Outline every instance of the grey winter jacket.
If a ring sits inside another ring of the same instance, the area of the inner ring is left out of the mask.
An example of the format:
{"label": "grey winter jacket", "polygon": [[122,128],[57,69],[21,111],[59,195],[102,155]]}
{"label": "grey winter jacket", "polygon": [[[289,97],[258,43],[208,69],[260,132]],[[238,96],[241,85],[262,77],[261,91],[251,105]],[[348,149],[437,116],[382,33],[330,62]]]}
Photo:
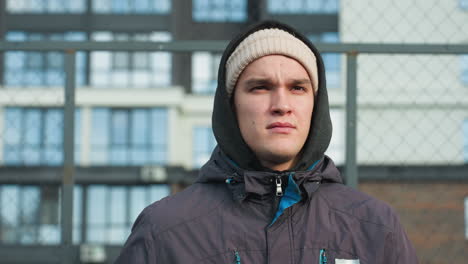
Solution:
{"label": "grey winter jacket", "polygon": [[[197,182],[182,192],[164,199],[149,206],[140,215],[134,225],[131,235],[125,245],[116,263],[213,263],[254,264],[318,263],[403,264],[418,263],[414,251],[394,211],[387,204],[342,184],[339,172],[331,160],[326,156],[310,171],[297,172],[292,175],[301,196],[300,201],[288,208],[273,222],[280,198],[277,194],[277,178],[281,178],[281,190],[287,188],[287,174],[255,171],[242,171],[225,158],[218,149],[207,164],[202,168]],[[343,260],[355,260],[349,263]]]}
{"label": "grey winter jacket", "polygon": [[[275,21],[265,21],[246,29],[230,42],[221,59],[212,118],[213,129],[218,145],[209,162],[201,168],[199,178],[196,183],[179,193],[152,204],[143,211],[135,222],[131,233],[116,263],[188,264],[192,263],[255,264],[335,264],[412,264],[417,262],[414,251],[394,211],[386,204],[358,191],[343,185],[339,172],[330,158],[324,155],[331,139],[332,131],[323,61],[319,52],[307,38],[291,27]],[[288,32],[305,43],[316,56],[319,84],[318,92],[313,98],[314,106],[309,135],[302,149],[297,163],[290,171],[280,172],[263,167],[253,152],[243,140],[232,105],[232,101],[225,89],[225,63],[238,44],[250,34],[264,28],[278,28]]]}

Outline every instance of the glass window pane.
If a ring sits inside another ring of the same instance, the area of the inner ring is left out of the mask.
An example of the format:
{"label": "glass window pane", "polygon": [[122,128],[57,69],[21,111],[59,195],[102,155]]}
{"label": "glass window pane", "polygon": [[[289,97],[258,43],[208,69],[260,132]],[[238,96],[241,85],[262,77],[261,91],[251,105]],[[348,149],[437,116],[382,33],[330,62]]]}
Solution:
{"label": "glass window pane", "polygon": [[11,41],[23,41],[27,40],[27,36],[24,32],[16,31],[9,31],[11,32],[7,32],[5,36],[6,40]]}
{"label": "glass window pane", "polygon": [[129,66],[129,54],[126,52],[115,52],[113,55],[113,68],[116,69],[127,69]]}
{"label": "glass window pane", "polygon": [[126,146],[122,147],[112,146],[110,149],[110,164],[115,165],[127,165],[128,163],[128,149]]}
{"label": "glass window pane", "polygon": [[134,8],[135,13],[149,13],[151,9],[150,0],[133,0]]}
{"label": "glass window pane", "polygon": [[169,195],[170,195],[170,189],[168,185],[153,185],[149,187],[150,196],[150,200],[149,203],[152,203],[162,199],[163,198]]}
{"label": "glass window pane", "polygon": [[193,166],[198,168],[205,164],[209,159],[213,150],[216,145],[216,143],[211,127],[205,126],[195,126],[193,133],[193,160],[194,162]]}
{"label": "glass window pane", "polygon": [[148,110],[138,109],[132,111],[132,117],[131,136],[132,136],[131,140],[132,145],[139,145],[144,146],[148,144],[149,144],[149,128],[148,123],[149,119]]}
{"label": "glass window pane", "polygon": [[82,202],[83,204],[82,187],[80,186],[75,186],[74,189],[73,210],[73,243],[78,245],[81,241],[81,232],[82,224],[81,220],[82,216]]}
{"label": "glass window pane", "polygon": [[125,240],[128,236],[130,233],[130,229],[125,226],[118,226],[114,227],[110,227],[108,230],[108,237],[107,242],[114,245],[117,244],[119,245],[125,242]]}
{"label": "glass window pane", "polygon": [[44,67],[44,57],[42,53],[36,52],[28,52],[27,54],[26,65],[28,69],[37,70],[39,70]]}
{"label": "glass window pane", "polygon": [[45,145],[50,146],[61,147],[63,139],[62,134],[63,136],[63,114],[62,110],[56,109],[45,112],[45,132],[44,136],[45,140],[44,141]]}
{"label": "glass window pane", "polygon": [[89,225],[87,229],[87,242],[94,243],[103,243],[107,242],[106,239],[106,229],[105,225]]}
{"label": "glass window pane", "polygon": [[206,52],[195,52],[192,56],[192,88],[194,93],[207,94],[212,94],[215,92],[217,84],[217,75],[218,67],[220,60],[221,56],[217,54],[213,54]]}
{"label": "glass window pane", "polygon": [[110,206],[110,220],[109,224],[113,225],[114,224],[122,224],[126,223],[126,198],[126,188],[124,187],[111,187],[110,192],[110,201],[113,201],[107,206]]}
{"label": "glass window pane", "polygon": [[109,130],[110,114],[109,109],[101,108],[97,108],[92,111],[92,130],[91,143],[93,147],[106,147],[109,143]]}
{"label": "glass window pane", "polygon": [[136,69],[149,69],[150,64],[149,63],[149,54],[145,52],[135,52],[133,55],[133,67]]}
{"label": "glass window pane", "polygon": [[7,0],[7,10],[12,13],[81,13],[85,11],[85,0]]}
{"label": "glass window pane", "polygon": [[[7,52],[5,58],[7,63],[5,63],[5,83],[9,86],[20,86],[24,87],[37,86],[60,86],[64,84],[65,77],[64,72],[64,57],[62,52]],[[21,41],[56,40],[60,41],[67,40],[85,40],[86,36],[83,32],[40,33],[22,32],[13,31],[6,34],[7,39],[14,41]],[[86,59],[83,52],[79,52],[77,59],[77,72],[76,77],[79,85],[83,85],[86,80],[85,76],[86,72],[86,63],[82,63]]]}
{"label": "glass window pane", "polygon": [[39,231],[39,238],[42,244],[56,244],[60,243],[60,227],[57,225],[41,225]]}
{"label": "glass window pane", "polygon": [[88,199],[87,203],[88,207],[87,218],[87,222],[91,228],[94,224],[94,226],[98,226],[100,224],[106,224],[108,220],[105,208],[108,206],[110,201],[107,200],[107,187],[103,186],[95,185],[88,187]]}
{"label": "glass window pane", "polygon": [[200,22],[242,22],[247,19],[246,4],[246,0],[223,1],[221,0],[193,0],[192,5],[192,16],[195,21]]}
{"label": "glass window pane", "polygon": [[38,224],[39,208],[39,202],[41,198],[40,195],[40,191],[38,187],[34,186],[26,186],[21,189],[21,197],[22,195],[21,204],[19,204],[22,218],[21,221],[24,224]]}
{"label": "glass window pane", "polygon": [[50,68],[52,68],[62,70],[64,66],[64,57],[62,53],[58,52],[51,52],[47,53],[47,63]]}
{"label": "glass window pane", "polygon": [[130,209],[129,207],[130,212],[129,219],[127,219],[127,221],[133,223],[142,210],[148,205],[148,201],[146,199],[146,188],[142,186],[137,186],[135,187],[130,187]]}
{"label": "glass window pane", "polygon": [[0,186],[0,190],[1,200],[0,198],[1,205],[0,209],[2,221],[2,226],[8,226],[15,227],[19,225],[19,206],[18,208],[19,200],[19,190],[18,186],[12,185],[4,185]]}
{"label": "glass window pane", "polygon": [[128,121],[128,111],[124,110],[115,110],[117,111],[113,111],[111,125],[112,138],[111,141],[113,145],[126,145],[128,142],[128,134],[129,130]]}
{"label": "glass window pane", "polygon": [[22,112],[20,108],[6,108],[5,113],[5,119],[4,123],[5,127],[4,132],[4,143],[6,146],[11,145],[19,145],[21,142],[21,136],[23,131],[21,119],[22,121]]}
{"label": "glass window pane", "polygon": [[129,13],[130,9],[130,7],[129,0],[112,0],[111,3],[111,9],[112,13]]}
{"label": "glass window pane", "polygon": [[337,13],[339,8],[339,0],[267,0],[267,9],[269,13],[276,14],[303,14],[326,13]]}
{"label": "glass window pane", "polygon": [[153,109],[152,112],[152,118],[151,122],[152,126],[152,134],[151,138],[153,144],[160,145],[165,144],[166,141],[167,143],[167,111],[164,109]]}
{"label": "glass window pane", "polygon": [[42,127],[43,123],[41,119],[41,114],[40,110],[36,109],[28,109],[24,111],[25,119],[25,129],[26,127],[25,136],[25,143],[28,147],[29,146],[39,147]]}

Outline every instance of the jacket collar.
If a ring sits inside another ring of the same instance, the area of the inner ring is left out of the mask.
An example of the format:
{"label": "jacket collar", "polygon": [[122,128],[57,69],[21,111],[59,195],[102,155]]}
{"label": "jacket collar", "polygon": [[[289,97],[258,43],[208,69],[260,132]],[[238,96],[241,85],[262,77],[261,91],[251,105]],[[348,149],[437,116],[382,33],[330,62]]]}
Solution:
{"label": "jacket collar", "polygon": [[303,199],[311,196],[318,188],[323,181],[343,183],[339,172],[329,157],[325,156],[317,162],[313,167],[306,171],[266,172],[268,171],[254,171],[244,170],[227,157],[218,147],[213,152],[211,159],[201,168],[199,176],[196,182],[203,183],[225,183],[232,193],[235,200],[241,201],[250,196],[255,196],[264,197],[276,194],[277,183],[281,182],[283,191],[287,184],[289,176],[292,176],[301,193]]}

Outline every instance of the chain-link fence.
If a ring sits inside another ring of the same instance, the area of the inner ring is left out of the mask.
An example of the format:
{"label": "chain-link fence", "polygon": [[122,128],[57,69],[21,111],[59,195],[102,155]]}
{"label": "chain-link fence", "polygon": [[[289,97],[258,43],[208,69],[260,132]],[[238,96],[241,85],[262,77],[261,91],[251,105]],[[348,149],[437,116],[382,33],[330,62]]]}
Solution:
{"label": "chain-link fence", "polygon": [[[468,2],[462,0],[444,1],[254,1],[191,1],[191,5],[176,1],[83,1],[72,2],[38,1],[6,1],[5,12],[0,12],[0,32],[7,42],[1,42],[0,133],[0,254],[9,263],[74,263],[93,261],[111,263],[128,234],[133,221],[145,206],[169,194],[168,183],[187,183],[206,160],[215,144],[210,127],[210,115],[220,54],[229,38],[251,21],[273,18],[292,24],[314,41],[323,53],[326,69],[334,132],[332,143],[327,153],[340,167],[348,183],[389,203],[397,210],[422,263],[464,263],[467,258],[468,221],[466,199],[468,195],[468,40]],[[63,13],[99,18],[82,29],[72,21],[60,32],[47,30],[53,22],[34,20],[34,13],[54,14]],[[158,26],[151,26],[142,18],[113,18],[108,14],[126,14],[152,18]],[[24,21],[37,22],[38,26],[21,27]]]}
{"label": "chain-link fence", "polygon": [[466,200],[468,190],[466,166],[468,151],[468,137],[466,128],[468,123],[468,73],[466,52],[450,54],[416,54],[425,48],[424,44],[467,45],[468,1],[377,1],[342,1],[340,17],[340,38],[344,42],[395,44],[405,44],[416,48],[416,52],[403,54],[362,54],[358,60],[358,118],[357,157],[365,172],[366,167],[380,167],[380,177],[388,176],[384,182],[368,181],[362,183],[361,189],[389,203],[396,208],[409,235],[415,246],[422,263],[462,263],[466,261],[466,242],[468,238],[468,226]]}

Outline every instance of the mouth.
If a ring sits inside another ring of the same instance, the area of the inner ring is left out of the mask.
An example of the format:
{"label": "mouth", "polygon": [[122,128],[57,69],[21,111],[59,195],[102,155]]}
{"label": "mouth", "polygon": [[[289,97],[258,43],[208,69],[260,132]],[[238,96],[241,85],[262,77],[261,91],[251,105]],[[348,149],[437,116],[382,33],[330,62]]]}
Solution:
{"label": "mouth", "polygon": [[276,122],[269,124],[267,127],[268,130],[274,133],[284,134],[288,134],[292,132],[297,127],[292,124],[287,122]]}

